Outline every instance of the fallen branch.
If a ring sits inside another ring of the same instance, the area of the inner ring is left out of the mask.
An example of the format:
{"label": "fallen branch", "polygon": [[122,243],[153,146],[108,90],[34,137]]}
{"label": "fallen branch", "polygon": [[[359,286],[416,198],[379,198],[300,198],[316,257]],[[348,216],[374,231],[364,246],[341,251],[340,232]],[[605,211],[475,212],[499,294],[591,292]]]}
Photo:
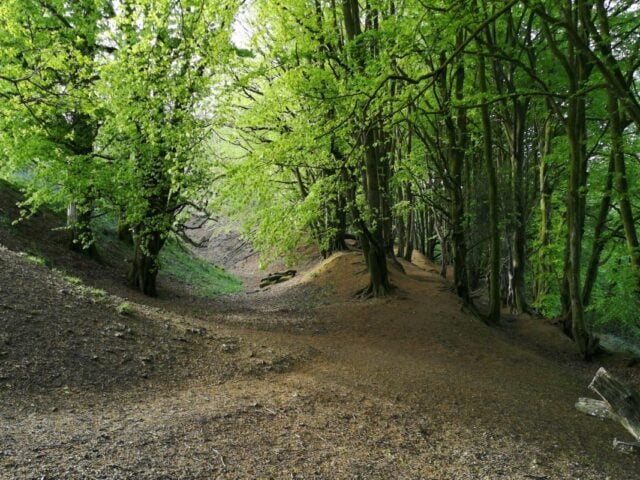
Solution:
{"label": "fallen branch", "polygon": [[270,274],[266,277],[261,280],[260,284],[260,288],[264,288],[271,285],[283,282],[289,280],[295,276],[297,272],[296,270],[288,270],[284,272],[275,272]]}
{"label": "fallen branch", "polygon": [[622,442],[617,440],[613,441],[614,448],[627,447],[640,450],[640,393],[612,376],[604,368],[600,368],[588,388],[598,394],[603,400],[580,398],[575,405],[576,409],[586,414],[615,421],[619,423],[635,438],[637,442]]}

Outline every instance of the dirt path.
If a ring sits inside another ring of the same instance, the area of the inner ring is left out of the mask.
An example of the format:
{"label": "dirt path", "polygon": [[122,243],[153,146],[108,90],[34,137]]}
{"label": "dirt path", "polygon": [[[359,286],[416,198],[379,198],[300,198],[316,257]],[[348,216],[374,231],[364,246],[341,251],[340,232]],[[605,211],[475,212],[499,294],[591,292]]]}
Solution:
{"label": "dirt path", "polygon": [[[580,364],[571,347],[551,327],[525,319],[492,331],[461,310],[447,286],[424,262],[421,267],[404,264],[408,275],[392,274],[399,291],[387,300],[357,301],[350,297],[366,279],[360,254],[347,252],[307,272],[295,282],[274,287],[271,291],[211,301],[193,299],[182,292],[151,301],[131,295],[132,318],[117,316],[117,300],[67,300],[63,280],[37,266],[23,268],[22,260],[5,253],[0,259],[14,271],[0,270],[0,291],[11,301],[10,283],[18,289],[17,277],[31,283],[35,296],[3,304],[13,310],[5,328],[13,328],[17,320],[44,333],[23,349],[15,336],[2,348],[5,368],[13,364],[9,381],[0,382],[0,478],[193,479],[293,478],[450,479],[639,479],[640,460],[610,450],[611,438],[625,436],[622,428],[577,414],[572,407],[597,366]],[[46,348],[54,339],[66,370],[58,374],[59,383],[33,386],[34,374],[48,378],[62,360],[46,361]],[[49,321],[29,312],[40,296],[50,299]],[[87,321],[83,338],[68,332],[66,325],[79,322],[78,313]],[[90,326],[112,334],[97,339],[91,336]],[[100,360],[95,362],[90,352],[101,347]],[[86,356],[77,358],[78,345],[84,345]]]}
{"label": "dirt path", "polygon": [[[640,463],[610,451],[610,439],[623,434],[619,428],[579,415],[572,406],[578,396],[587,394],[584,388],[595,366],[584,366],[574,359],[573,347],[552,328],[544,325],[512,326],[510,330],[490,330],[465,313],[439,277],[433,272],[405,264],[408,276],[395,273],[393,280],[400,290],[393,298],[359,303],[349,296],[366,280],[359,254],[342,255],[308,276],[318,275],[317,285],[331,286],[330,302],[314,311],[329,327],[324,335],[291,337],[291,342],[306,342],[319,354],[296,373],[284,377],[289,389],[313,391],[319,397],[315,403],[329,409],[335,417],[346,416],[343,436],[325,441],[324,445],[345,445],[346,455],[337,464],[341,479],[359,471],[366,478],[635,478]],[[307,423],[321,432],[332,426],[324,420]],[[321,393],[329,385],[330,395],[342,392],[335,403]],[[353,470],[357,457],[361,463]]]}

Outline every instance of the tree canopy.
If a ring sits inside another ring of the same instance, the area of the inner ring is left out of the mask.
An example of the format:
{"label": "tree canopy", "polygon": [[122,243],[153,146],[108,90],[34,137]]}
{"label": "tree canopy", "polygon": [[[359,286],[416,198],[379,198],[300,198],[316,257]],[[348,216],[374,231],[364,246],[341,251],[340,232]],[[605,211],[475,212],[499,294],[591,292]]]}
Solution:
{"label": "tree canopy", "polygon": [[[294,257],[300,246],[314,242],[324,256],[350,247],[362,249],[371,281],[361,296],[383,296],[394,291],[388,272],[417,250],[451,274],[453,289],[467,307],[488,324],[498,323],[505,306],[515,313],[534,313],[558,319],[586,359],[598,349],[592,330],[602,324],[635,333],[639,332],[640,254],[636,223],[638,212],[638,127],[640,123],[638,84],[640,14],[634,1],[570,0],[561,3],[542,0],[461,1],[389,0],[256,0],[251,2],[178,0],[6,0],[0,7],[0,139],[3,176],[21,180],[27,194],[26,212],[49,202],[67,206],[72,246],[89,251],[96,241],[90,225],[95,214],[110,213],[133,238],[134,250],[129,277],[132,286],[154,295],[159,253],[167,237],[198,210],[223,213],[237,219],[266,262],[281,256]],[[234,45],[233,32],[241,28],[251,33],[245,45]]]}

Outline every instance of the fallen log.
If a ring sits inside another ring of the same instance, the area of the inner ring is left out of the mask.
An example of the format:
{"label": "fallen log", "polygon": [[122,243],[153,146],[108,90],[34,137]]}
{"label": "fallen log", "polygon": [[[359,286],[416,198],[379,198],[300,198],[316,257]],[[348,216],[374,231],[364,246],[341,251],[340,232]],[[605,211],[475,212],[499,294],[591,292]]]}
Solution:
{"label": "fallen log", "polygon": [[580,398],[575,405],[576,409],[586,414],[615,421],[619,423],[635,438],[636,442],[621,442],[614,438],[614,448],[628,447],[640,450],[640,393],[617,379],[607,372],[604,368],[600,368],[589,386],[591,390],[600,396],[602,400],[586,398]]}
{"label": "fallen log", "polygon": [[296,270],[289,270],[282,272],[276,272],[269,274],[266,278],[261,279],[260,284],[260,288],[262,288],[289,280],[295,276],[297,272]]}

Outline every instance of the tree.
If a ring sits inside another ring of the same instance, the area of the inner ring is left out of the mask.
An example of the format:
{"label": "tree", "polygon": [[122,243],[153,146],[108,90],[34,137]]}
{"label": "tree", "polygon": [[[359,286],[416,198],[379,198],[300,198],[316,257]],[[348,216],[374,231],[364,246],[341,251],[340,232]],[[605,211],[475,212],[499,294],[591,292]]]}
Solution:
{"label": "tree", "polygon": [[98,144],[101,155],[109,160],[107,167],[112,182],[104,196],[120,210],[122,219],[133,231],[134,251],[129,273],[129,284],[148,295],[156,295],[156,278],[159,267],[159,254],[180,213],[195,203],[199,190],[207,187],[208,178],[201,162],[205,140],[209,133],[210,118],[209,99],[213,92],[215,77],[229,50],[229,26],[234,14],[233,3],[222,0],[215,2],[160,0],[149,2],[131,2],[124,4],[114,19],[116,27],[107,34],[114,50],[101,65],[98,92],[107,113],[99,135]]}

